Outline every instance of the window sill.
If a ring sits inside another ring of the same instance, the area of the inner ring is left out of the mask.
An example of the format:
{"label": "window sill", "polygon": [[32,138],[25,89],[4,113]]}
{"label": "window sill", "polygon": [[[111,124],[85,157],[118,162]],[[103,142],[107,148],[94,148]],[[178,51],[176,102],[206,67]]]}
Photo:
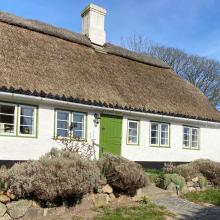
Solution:
{"label": "window sill", "polygon": [[150,147],[161,148],[171,148],[171,146],[167,146],[155,145],[150,145]]}
{"label": "window sill", "polygon": [[188,150],[200,150],[200,148],[192,148],[188,147],[184,147],[181,149]]}

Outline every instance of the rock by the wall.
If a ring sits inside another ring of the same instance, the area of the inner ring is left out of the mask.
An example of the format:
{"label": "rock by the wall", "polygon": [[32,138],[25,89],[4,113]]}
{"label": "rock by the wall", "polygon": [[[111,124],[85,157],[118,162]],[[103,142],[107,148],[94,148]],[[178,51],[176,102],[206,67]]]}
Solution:
{"label": "rock by the wall", "polygon": [[32,201],[26,200],[18,200],[20,201],[15,201],[7,204],[6,207],[7,205],[7,211],[8,213],[11,217],[16,219],[24,216],[27,211],[30,207],[32,203]]}
{"label": "rock by the wall", "polygon": [[0,217],[4,216],[5,212],[6,214],[7,209],[6,205],[5,205],[1,203],[0,204]]}

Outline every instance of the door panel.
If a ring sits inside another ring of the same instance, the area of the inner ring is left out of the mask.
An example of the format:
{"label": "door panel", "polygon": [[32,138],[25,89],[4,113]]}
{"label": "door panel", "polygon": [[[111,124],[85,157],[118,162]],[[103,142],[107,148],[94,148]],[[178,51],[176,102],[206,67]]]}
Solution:
{"label": "door panel", "polygon": [[104,148],[103,152],[108,152],[112,153],[116,155],[120,155],[121,151],[122,127],[122,117],[109,115],[101,115],[100,128],[100,146]]}

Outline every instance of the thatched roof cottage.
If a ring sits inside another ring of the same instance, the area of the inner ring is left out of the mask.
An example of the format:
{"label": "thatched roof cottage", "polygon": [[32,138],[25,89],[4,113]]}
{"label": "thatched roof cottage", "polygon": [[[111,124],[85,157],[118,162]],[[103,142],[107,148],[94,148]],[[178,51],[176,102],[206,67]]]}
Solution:
{"label": "thatched roof cottage", "polygon": [[167,64],[155,58],[133,52],[106,42],[106,34],[104,28],[104,22],[106,10],[98,6],[91,4],[82,11],[82,34],[76,33],[33,20],[28,20],[0,11],[0,160],[19,160],[36,159],[56,144],[53,139],[54,136],[66,136],[70,130],[77,136],[88,141],[97,143],[106,151],[121,155],[131,160],[146,162],[160,162],[164,161],[185,162],[200,158],[208,158],[220,161],[220,114],[204,95],[201,91],[174,73]]}

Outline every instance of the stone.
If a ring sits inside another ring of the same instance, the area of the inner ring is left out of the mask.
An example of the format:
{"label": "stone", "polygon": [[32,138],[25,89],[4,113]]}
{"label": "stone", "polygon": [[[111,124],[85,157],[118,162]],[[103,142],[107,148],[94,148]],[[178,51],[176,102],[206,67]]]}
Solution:
{"label": "stone", "polygon": [[36,201],[32,201],[32,207],[35,208],[40,208],[40,206]]}
{"label": "stone", "polygon": [[0,217],[0,220],[11,220],[12,219],[8,214],[7,212],[3,217]]}
{"label": "stone", "polygon": [[7,204],[6,207],[7,205],[7,211],[9,215],[13,218],[18,218],[23,217],[32,204],[32,201],[28,200],[18,200],[20,201],[15,201]]}
{"label": "stone", "polygon": [[2,203],[0,203],[0,217],[4,216],[5,212],[6,214],[7,209],[6,205]]}
{"label": "stone", "polygon": [[174,192],[176,192],[176,184],[172,182],[167,186],[167,190]]}
{"label": "stone", "polygon": [[196,177],[192,179],[192,182],[196,183],[200,180],[198,179],[200,178]]}
{"label": "stone", "polygon": [[112,193],[110,194],[109,195],[110,201],[114,201],[116,198],[114,194]]}
{"label": "stone", "polygon": [[194,182],[190,181],[187,182],[187,187],[194,187]]}
{"label": "stone", "polygon": [[109,195],[105,194],[96,194],[94,197],[94,203],[95,207],[99,208],[100,207],[106,206],[110,201]]}
{"label": "stone", "polygon": [[0,195],[0,202],[6,204],[8,202],[10,202],[10,198],[6,195]]}
{"label": "stone", "polygon": [[7,190],[6,194],[11,200],[15,200],[16,196],[14,195],[10,189],[8,190]]}
{"label": "stone", "polygon": [[30,207],[27,211],[25,215],[22,219],[25,220],[36,219],[40,217],[43,217],[44,211],[44,209],[42,208],[34,208]]}
{"label": "stone", "polygon": [[114,191],[113,190],[111,186],[107,184],[108,185],[105,185],[102,189],[103,194],[104,193],[110,194]]}
{"label": "stone", "polygon": [[197,190],[193,187],[188,187],[189,192],[195,192]]}
{"label": "stone", "polygon": [[199,187],[195,187],[196,191],[201,191],[201,188]]}

